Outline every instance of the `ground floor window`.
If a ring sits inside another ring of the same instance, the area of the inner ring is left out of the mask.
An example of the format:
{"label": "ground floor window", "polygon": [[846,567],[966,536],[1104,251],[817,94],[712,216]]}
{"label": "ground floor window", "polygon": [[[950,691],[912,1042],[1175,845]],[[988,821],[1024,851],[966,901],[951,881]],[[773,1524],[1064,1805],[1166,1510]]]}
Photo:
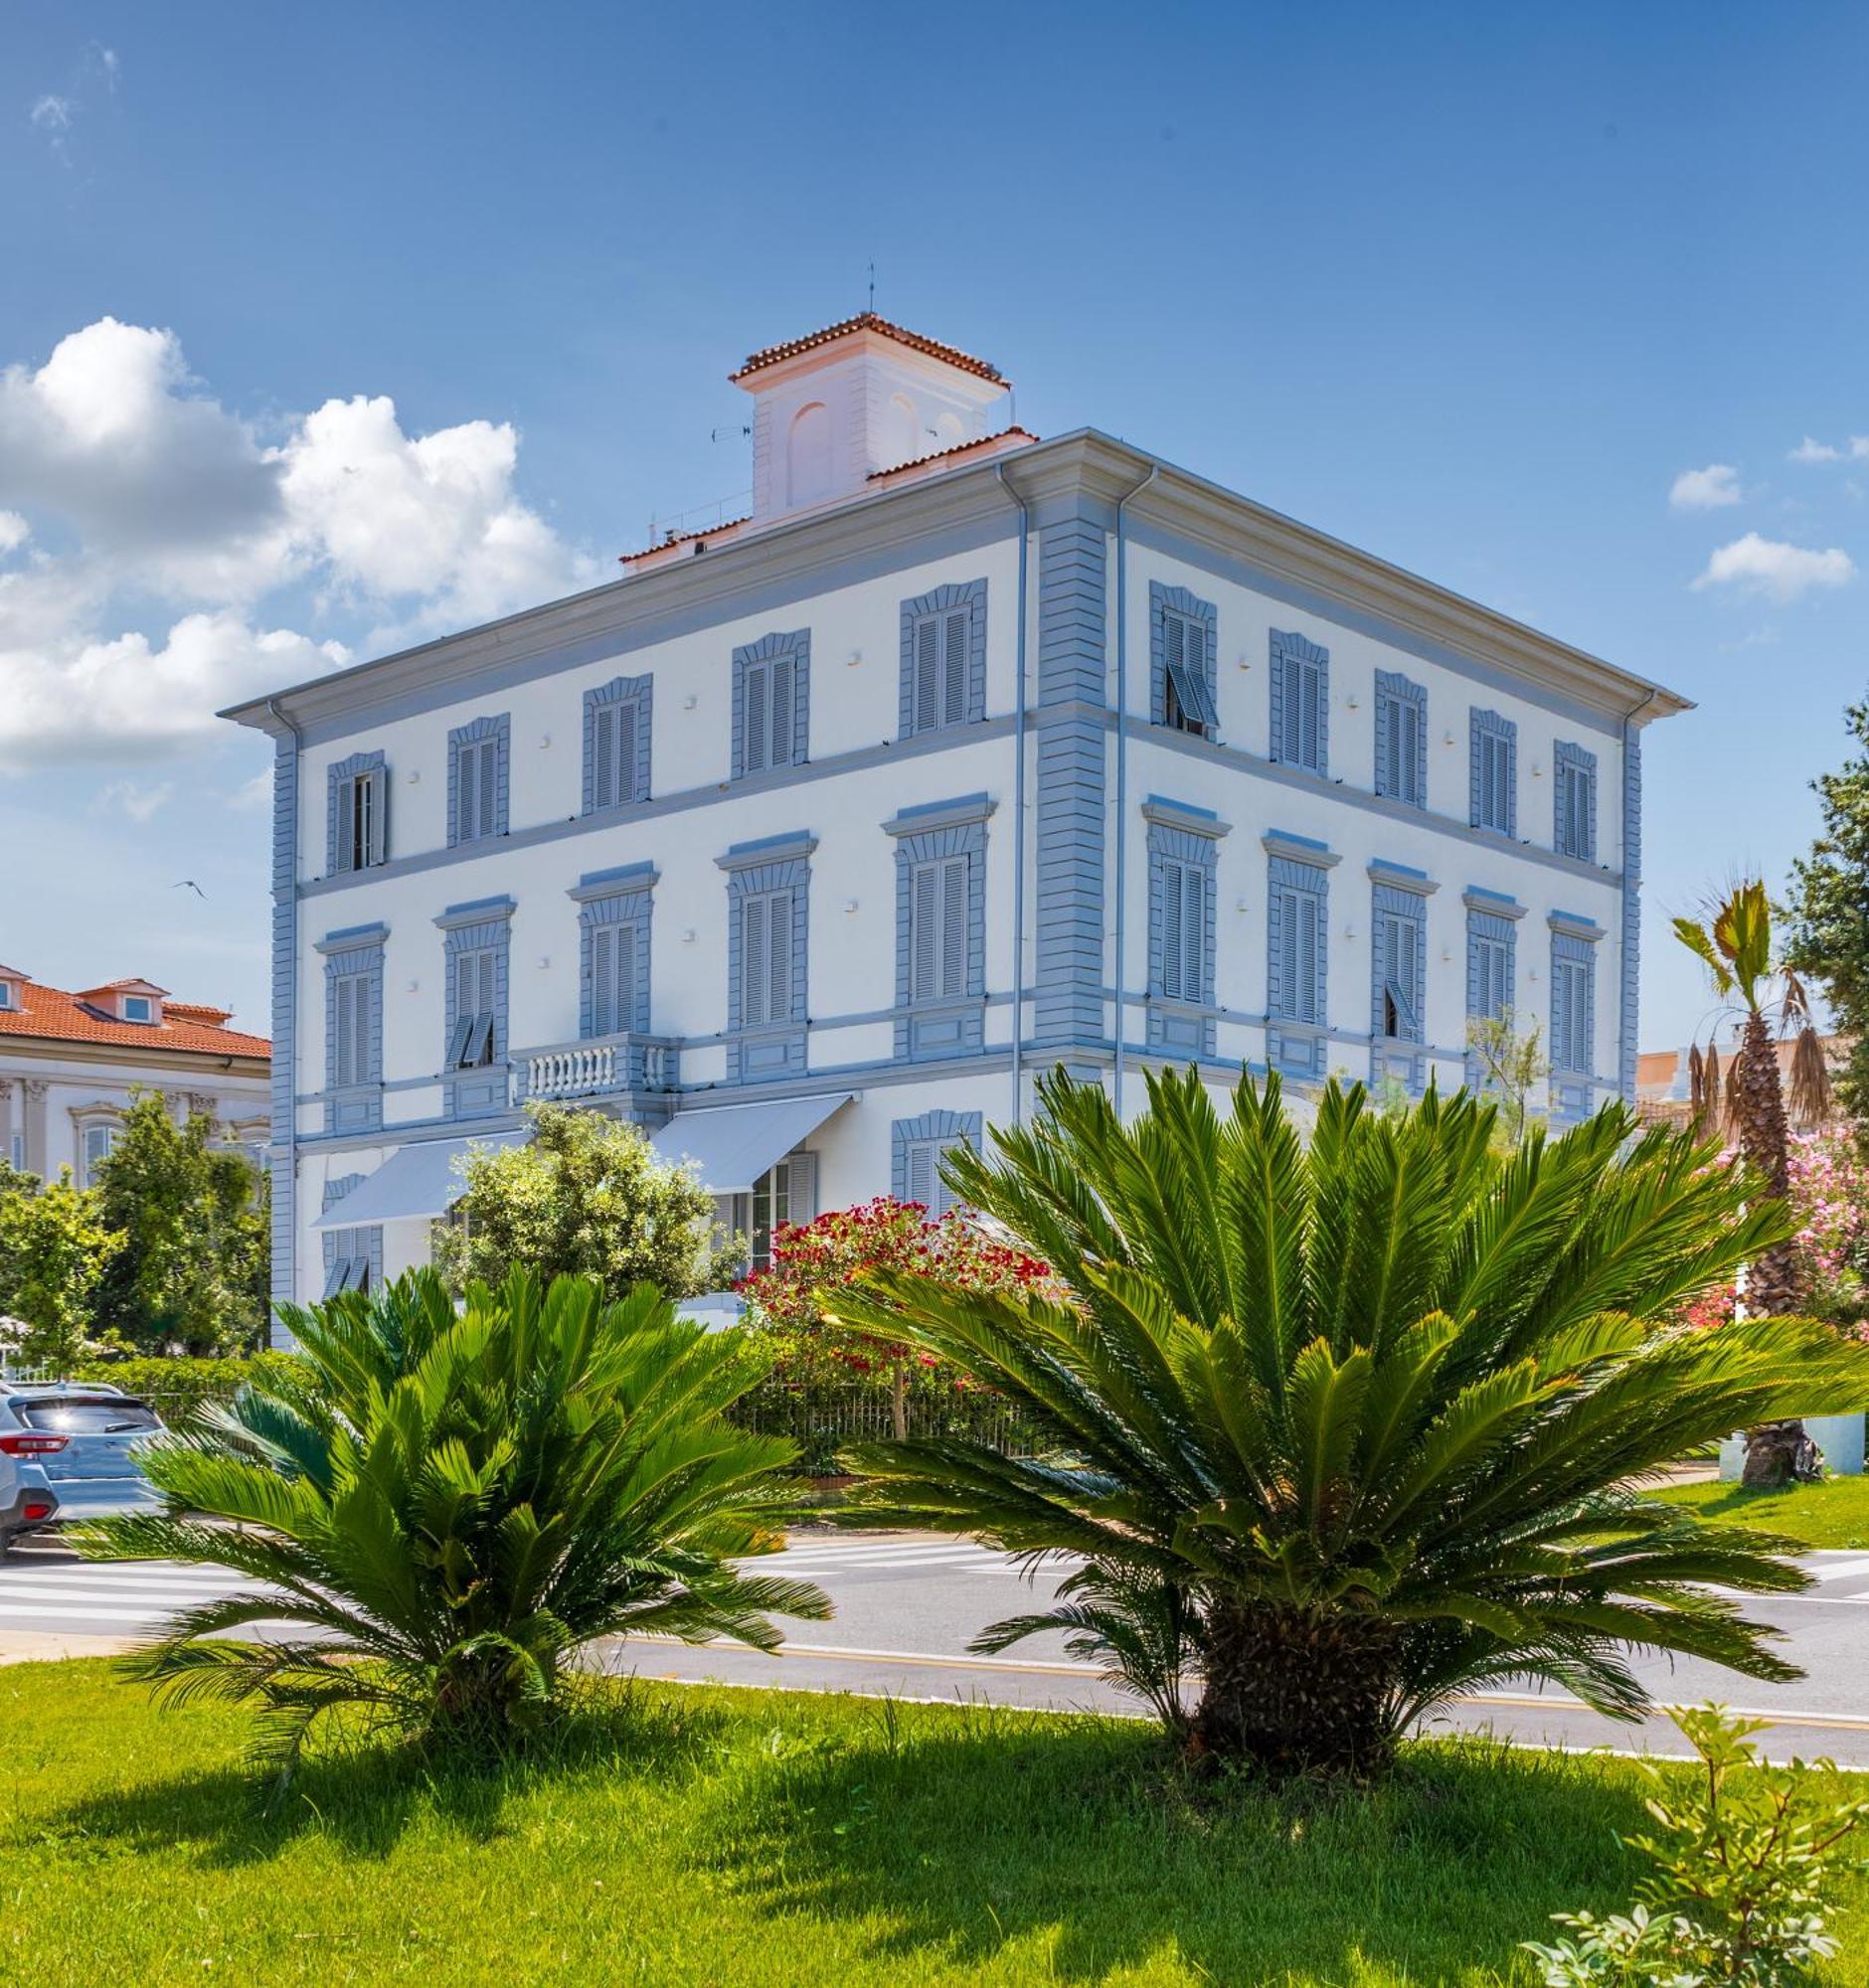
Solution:
{"label": "ground floor window", "polygon": [[717,1219],[722,1230],[743,1236],[748,1244],[747,1268],[758,1271],[769,1266],[774,1235],[788,1225],[804,1225],[816,1216],[816,1155],[799,1151],[774,1164],[749,1191],[717,1198]]}
{"label": "ground floor window", "polygon": [[115,1123],[93,1122],[83,1126],[81,1154],[81,1186],[86,1189],[96,1186],[96,1170],[117,1144],[119,1128]]}

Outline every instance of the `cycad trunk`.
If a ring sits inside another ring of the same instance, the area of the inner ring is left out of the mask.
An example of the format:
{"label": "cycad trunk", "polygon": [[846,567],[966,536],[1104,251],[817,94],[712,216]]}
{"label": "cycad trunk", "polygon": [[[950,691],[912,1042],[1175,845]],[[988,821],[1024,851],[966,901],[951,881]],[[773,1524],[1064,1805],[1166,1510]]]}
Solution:
{"label": "cycad trunk", "polygon": [[1277,1776],[1313,1771],[1362,1775],[1380,1770],[1393,1754],[1399,1625],[1351,1613],[1221,1602],[1210,1611],[1207,1626],[1204,1692],[1191,1726],[1187,1749],[1192,1756],[1249,1760]]}
{"label": "cycad trunk", "polygon": [[[1741,1045],[1728,1077],[1729,1106],[1743,1155],[1781,1199],[1788,1193],[1789,1133],[1776,1046],[1762,1014],[1755,1009],[1747,1017]],[[1799,1474],[1804,1432],[1799,1422],[1777,1422],[1749,1430],[1742,1483],[1754,1488],[1783,1486]],[[1751,1313],[1783,1316],[1796,1311],[1801,1294],[1795,1251],[1788,1242],[1765,1251],[1748,1265],[1745,1300]]]}

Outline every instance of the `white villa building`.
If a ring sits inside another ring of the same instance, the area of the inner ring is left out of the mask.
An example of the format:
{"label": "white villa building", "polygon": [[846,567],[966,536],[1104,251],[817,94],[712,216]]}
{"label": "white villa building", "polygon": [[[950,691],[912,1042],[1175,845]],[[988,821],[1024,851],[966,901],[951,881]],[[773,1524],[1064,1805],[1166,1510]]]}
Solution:
{"label": "white villa building", "polygon": [[79,1187],[92,1186],[95,1169],[114,1145],[132,1097],[138,1090],[160,1090],[178,1118],[197,1111],[219,1119],[223,1143],[244,1147],[257,1163],[267,1154],[270,1083],[268,1042],[228,1028],[231,1010],[180,999],[146,979],[131,976],[76,992],[50,986],[20,968],[0,965],[0,1156],[16,1168],[50,1180],[69,1167]]}
{"label": "white villa building", "polygon": [[1270,1066],[1302,1088],[1329,1074],[1459,1083],[1469,1018],[1508,1009],[1543,1029],[1560,1118],[1634,1089],[1642,728],[1683,699],[1093,429],[1042,441],[1004,422],[1008,383],[991,366],[868,314],[753,356],[733,378],[755,404],[752,515],[630,556],[613,583],[252,702],[228,715],[274,738],[274,1292],[303,1300],[425,1260],[468,1140],[518,1137],[525,1098],[571,1098],[641,1122],[665,1154],[690,1156],[762,1255],[777,1223],[886,1192],[937,1202],[940,1150],[1030,1111],[1034,1077],[1060,1062],[1104,1080],[1133,1112],[1146,1067],[1196,1058],[1218,1086]]}

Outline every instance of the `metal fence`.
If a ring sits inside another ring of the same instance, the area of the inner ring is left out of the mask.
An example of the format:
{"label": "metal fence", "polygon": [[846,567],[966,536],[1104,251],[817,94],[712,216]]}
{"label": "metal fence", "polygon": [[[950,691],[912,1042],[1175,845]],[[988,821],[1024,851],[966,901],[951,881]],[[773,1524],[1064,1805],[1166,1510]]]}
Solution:
{"label": "metal fence", "polygon": [[[890,1440],[895,1434],[893,1402],[886,1388],[810,1390],[781,1385],[767,1385],[745,1398],[730,1410],[733,1420],[755,1432],[787,1435],[799,1443],[805,1468],[832,1470],[838,1450],[863,1443]],[[904,1401],[906,1432],[911,1437],[948,1436],[981,1442],[1007,1455],[1027,1455],[1049,1446],[1038,1424],[1016,1413],[1003,1398],[982,1392],[911,1390]]]}

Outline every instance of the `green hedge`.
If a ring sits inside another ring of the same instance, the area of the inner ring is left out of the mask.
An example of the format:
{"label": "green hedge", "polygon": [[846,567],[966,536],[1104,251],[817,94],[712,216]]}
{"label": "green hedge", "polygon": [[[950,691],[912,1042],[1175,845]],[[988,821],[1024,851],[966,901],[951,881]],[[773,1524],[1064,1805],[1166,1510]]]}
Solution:
{"label": "green hedge", "polygon": [[220,1358],[150,1357],[85,1362],[78,1371],[78,1378],[107,1383],[152,1405],[170,1426],[182,1426],[206,1404],[231,1402],[243,1385],[290,1370],[298,1364],[295,1355],[268,1351],[254,1356]]}

